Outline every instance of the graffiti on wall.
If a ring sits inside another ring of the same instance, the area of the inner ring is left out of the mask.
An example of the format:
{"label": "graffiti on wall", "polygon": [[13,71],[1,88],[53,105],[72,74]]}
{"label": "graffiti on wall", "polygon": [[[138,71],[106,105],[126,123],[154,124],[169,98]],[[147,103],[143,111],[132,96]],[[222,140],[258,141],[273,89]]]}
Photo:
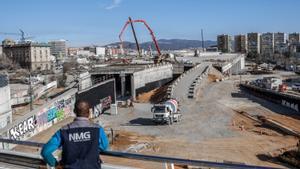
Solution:
{"label": "graffiti on wall", "polygon": [[20,123],[9,130],[9,135],[11,139],[17,139],[27,133],[33,131],[36,127],[35,123],[36,119],[35,121],[35,116],[32,116],[28,118],[21,122]]}
{"label": "graffiti on wall", "polygon": [[288,107],[294,110],[299,111],[298,106],[298,104],[286,101],[287,100],[282,100],[281,104],[284,106]]}
{"label": "graffiti on wall", "polygon": [[56,122],[64,119],[72,114],[72,99],[75,100],[75,98],[70,96],[67,98],[58,100],[48,107],[43,109],[39,112],[38,113],[19,123],[13,127],[8,131],[9,137],[12,139],[18,140],[25,135],[34,132],[36,128],[39,132],[40,131],[44,130],[43,126],[46,126],[46,128],[50,126]]}
{"label": "graffiti on wall", "polygon": [[93,112],[92,110],[93,114],[92,113],[93,118],[99,117],[98,116],[108,109],[110,109],[110,107],[112,103],[112,97],[110,96],[108,96],[102,99],[100,99],[99,104],[98,104],[93,107]]}
{"label": "graffiti on wall", "polygon": [[97,117],[105,111],[110,108],[110,105],[115,103],[115,81],[113,80],[107,80],[107,81],[100,83],[87,90],[81,91],[77,93],[76,98],[78,100],[84,100],[90,103],[90,104],[92,108],[91,109],[92,115],[91,113],[91,118],[95,118]]}

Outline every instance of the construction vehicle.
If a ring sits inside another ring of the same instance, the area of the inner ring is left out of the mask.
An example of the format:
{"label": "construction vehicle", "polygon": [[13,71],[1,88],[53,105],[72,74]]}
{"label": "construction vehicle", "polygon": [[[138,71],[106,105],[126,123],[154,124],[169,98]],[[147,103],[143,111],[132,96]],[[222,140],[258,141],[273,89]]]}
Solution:
{"label": "construction vehicle", "polygon": [[181,121],[181,116],[182,116],[179,109],[179,105],[177,100],[175,99],[172,99],[168,100],[162,104],[154,104],[151,109],[151,111],[153,114],[153,121],[157,124],[166,124],[171,125],[175,122],[177,122]]}
{"label": "construction vehicle", "polygon": [[162,60],[162,54],[159,46],[155,36],[154,33],[150,27],[146,22],[147,21],[139,19],[137,20],[132,20],[130,16],[127,22],[126,20],[126,22],[119,35],[119,38],[121,43],[121,47],[123,50],[123,43],[122,36],[124,32],[129,24],[131,25],[132,30],[136,44],[137,50],[140,57],[141,57],[141,53],[140,48],[135,31],[133,24],[134,23],[143,23],[149,32],[158,54],[159,55],[155,57],[154,62],[156,64],[161,62]]}
{"label": "construction vehicle", "polygon": [[[136,20],[132,20],[130,16],[127,22],[126,20],[126,22],[122,29],[120,34],[119,35],[119,39],[121,43],[121,49],[124,50],[124,48],[122,36],[128,25],[130,24],[135,41],[139,57],[141,57],[141,48],[138,42],[138,41],[135,29],[133,23],[143,23],[149,32],[151,36],[153,42],[157,52],[157,56],[154,57],[154,63],[157,64],[162,62],[163,61],[169,62],[173,63],[174,62],[166,59],[174,59],[174,60],[177,64],[178,62],[173,54],[162,54],[161,50],[154,34],[154,33],[150,27],[145,20],[140,19]],[[150,54],[152,57],[152,51],[151,46],[149,46],[151,54]]]}

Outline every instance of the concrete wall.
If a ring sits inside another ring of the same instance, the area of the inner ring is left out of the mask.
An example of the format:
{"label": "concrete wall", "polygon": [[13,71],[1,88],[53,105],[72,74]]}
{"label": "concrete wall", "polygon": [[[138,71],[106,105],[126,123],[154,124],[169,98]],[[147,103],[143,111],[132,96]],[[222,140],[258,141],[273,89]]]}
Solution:
{"label": "concrete wall", "polygon": [[70,116],[73,116],[73,108],[75,101],[75,95],[78,89],[72,89],[52,100],[40,107],[28,113],[21,118],[18,119],[6,127],[0,130],[0,133],[2,137],[18,140],[26,140],[31,137],[42,131],[47,129],[58,122]]}
{"label": "concrete wall", "polygon": [[1,94],[0,101],[0,128],[4,128],[8,123],[11,123],[12,117],[12,112],[10,98],[11,98],[10,93],[10,88],[8,83],[8,79],[6,75],[0,75],[0,94]]}
{"label": "concrete wall", "polygon": [[79,90],[83,90],[91,87],[92,86],[92,82],[90,73],[89,72],[85,72],[80,74],[79,74],[78,78],[79,82]]}
{"label": "concrete wall", "polygon": [[137,89],[143,87],[147,84],[153,82],[165,79],[171,78],[173,77],[172,66],[171,64],[163,64],[161,65],[153,66],[148,68],[144,70],[133,73],[134,81],[134,85],[135,89]]}
{"label": "concrete wall", "polygon": [[[144,70],[133,73],[133,74],[131,77],[131,89],[132,87],[131,93],[134,100],[138,91],[142,91],[146,92],[147,90],[151,90],[152,88],[159,87],[171,80],[172,80],[173,74],[173,69],[171,64],[160,64],[158,65],[154,65],[149,67]],[[149,89],[145,90],[141,89],[144,87],[146,87]],[[153,83],[158,83],[156,84]]]}
{"label": "concrete wall", "polygon": [[237,74],[242,71],[245,67],[245,57],[244,55],[240,55],[240,56],[234,59],[228,63],[222,66],[222,73],[227,72],[225,71],[229,71],[231,75],[232,74]]}

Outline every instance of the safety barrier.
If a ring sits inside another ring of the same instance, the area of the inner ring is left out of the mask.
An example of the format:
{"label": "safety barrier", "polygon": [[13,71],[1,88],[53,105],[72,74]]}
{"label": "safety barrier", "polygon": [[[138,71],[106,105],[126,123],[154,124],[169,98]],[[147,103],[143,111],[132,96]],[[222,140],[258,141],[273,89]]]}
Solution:
{"label": "safety barrier", "polygon": [[197,93],[197,89],[199,84],[200,84],[202,79],[208,75],[208,72],[210,68],[210,66],[207,66],[202,73],[195,78],[189,88],[188,93],[188,98],[193,99]]}
{"label": "safety barrier", "polygon": [[[207,167],[212,168],[220,168],[241,169],[275,169],[277,168],[270,167],[258,166],[242,164],[238,163],[224,162],[216,162],[199,160],[195,160],[178,158],[161,156],[147,155],[138,154],[112,151],[106,151],[101,153],[101,155],[103,155],[115,157],[132,159],[139,160],[157,162],[165,163],[176,164],[191,166]],[[41,143],[34,142],[28,141],[21,141],[6,139],[0,138],[0,141],[3,145],[4,143],[9,144],[13,144],[29,146],[37,147],[41,147],[45,144]]]}
{"label": "safety barrier", "polygon": [[170,84],[167,90],[167,97],[168,99],[173,98],[173,93],[174,89],[176,86],[181,80],[181,79],[189,73],[196,70],[196,69],[200,67],[200,64],[199,64],[195,66],[187,71],[186,71],[179,76],[172,84]]}

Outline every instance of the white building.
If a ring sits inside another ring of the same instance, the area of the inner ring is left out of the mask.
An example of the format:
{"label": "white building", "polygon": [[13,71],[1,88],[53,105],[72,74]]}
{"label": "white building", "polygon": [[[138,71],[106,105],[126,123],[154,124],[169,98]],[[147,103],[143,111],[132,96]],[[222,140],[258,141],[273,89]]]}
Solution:
{"label": "white building", "polygon": [[95,55],[91,52],[87,50],[78,50],[77,53],[78,56],[82,56],[87,57]]}
{"label": "white building", "polygon": [[94,47],[96,48],[95,52],[96,50],[95,55],[98,56],[105,56],[106,48],[104,47]]}
{"label": "white building", "polygon": [[10,93],[10,89],[8,81],[8,76],[4,74],[0,74],[0,95],[1,93],[0,102],[0,128],[4,128],[6,126],[10,123],[12,122],[12,112],[10,98],[11,100]]}

